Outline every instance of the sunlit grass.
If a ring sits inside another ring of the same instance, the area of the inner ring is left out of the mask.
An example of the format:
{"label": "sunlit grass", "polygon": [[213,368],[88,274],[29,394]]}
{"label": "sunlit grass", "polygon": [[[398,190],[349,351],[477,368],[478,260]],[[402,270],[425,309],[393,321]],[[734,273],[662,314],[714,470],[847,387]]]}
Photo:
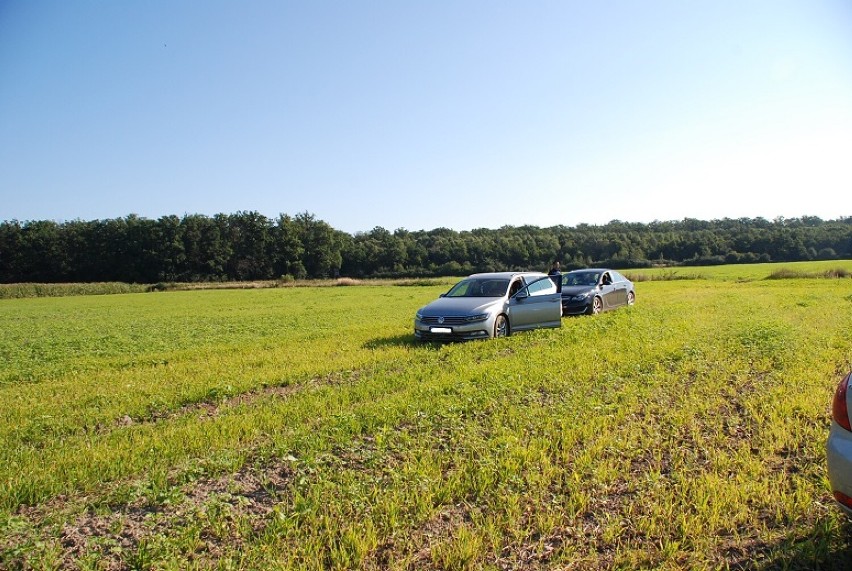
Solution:
{"label": "sunlit grass", "polygon": [[6,284],[0,284],[0,299],[14,299],[40,297],[50,297],[136,293],[149,291],[149,286],[142,284],[130,284],[118,282],[103,282],[99,283],[80,283],[58,284],[30,283]]}
{"label": "sunlit grass", "polygon": [[526,333],[494,341],[441,345],[416,345],[411,334],[413,311],[445,289],[443,285],[189,292],[4,301],[0,306],[0,443],[0,567],[257,568],[471,569],[492,568],[726,568],[748,563],[753,568],[846,566],[847,524],[832,503],[826,484],[823,453],[831,394],[841,371],[852,368],[852,281],[818,279],[768,280],[757,278],[650,281],[637,286],[637,306],[597,316],[564,319],[562,329]]}
{"label": "sunlit grass", "polygon": [[702,279],[730,281],[749,281],[779,278],[784,279],[793,277],[828,278],[848,278],[852,273],[852,260],[825,260],[806,262],[785,262],[750,264],[741,264],[697,267],[689,266],[668,267],[624,270],[625,274],[639,281]]}
{"label": "sunlit grass", "polygon": [[153,284],[143,284],[115,282],[81,283],[61,283],[57,284],[35,283],[0,284],[0,300],[11,299],[97,295],[109,295],[131,293],[148,293],[208,290],[230,290],[237,289],[244,290],[286,288],[342,287],[358,285],[382,287],[391,285],[396,286],[425,286],[438,285],[447,286],[457,281],[453,278],[444,277],[430,278],[356,279],[345,277],[333,279],[308,279],[300,280],[288,279],[245,281],[215,282],[161,282]]}

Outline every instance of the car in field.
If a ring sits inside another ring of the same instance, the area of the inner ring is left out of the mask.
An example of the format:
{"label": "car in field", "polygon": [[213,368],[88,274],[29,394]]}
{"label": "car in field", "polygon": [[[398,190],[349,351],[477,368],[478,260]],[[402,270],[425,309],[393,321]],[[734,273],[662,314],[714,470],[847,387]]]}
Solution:
{"label": "car in field", "polygon": [[556,284],[545,274],[538,272],[499,272],[473,274],[457,283],[452,288],[437,299],[417,311],[414,320],[414,334],[417,340],[426,341],[464,340],[507,336],[515,332],[539,328],[561,327],[561,298]]}
{"label": "car in field", "polygon": [[852,517],[852,419],[850,419],[850,399],[852,395],[849,390],[849,385],[852,380],[852,372],[844,377],[835,390],[832,406],[832,419],[826,446],[826,456],[829,480],[834,498],[838,504],[848,516]]}
{"label": "car in field", "polygon": [[589,268],[570,271],[561,275],[562,314],[567,315],[596,314],[627,305],[633,305],[635,301],[635,291],[633,283],[617,271],[604,268]]}

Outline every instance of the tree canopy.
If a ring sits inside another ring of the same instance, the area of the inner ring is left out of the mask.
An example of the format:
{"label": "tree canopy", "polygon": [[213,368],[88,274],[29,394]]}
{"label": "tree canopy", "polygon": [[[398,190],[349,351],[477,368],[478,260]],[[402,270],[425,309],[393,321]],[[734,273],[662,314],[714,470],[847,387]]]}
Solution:
{"label": "tree canopy", "polygon": [[852,258],[852,216],[826,221],[816,217],[766,219],[752,218],[708,220],[655,221],[647,224],[614,221],[601,225],[556,226],[545,228],[527,226],[457,231],[446,228],[414,231],[378,227],[352,235],[335,229],[308,212],[291,216],[284,214],[273,220],[255,211],[231,214],[167,216],[154,220],[131,215],[122,218],[90,221],[0,221],[0,283],[40,282],[44,283],[118,281],[133,283],[260,280],[285,277],[295,279],[338,277],[399,277],[459,275],[480,271],[524,269],[546,270],[555,258],[567,269],[600,264],[621,269],[657,265],[695,265]]}

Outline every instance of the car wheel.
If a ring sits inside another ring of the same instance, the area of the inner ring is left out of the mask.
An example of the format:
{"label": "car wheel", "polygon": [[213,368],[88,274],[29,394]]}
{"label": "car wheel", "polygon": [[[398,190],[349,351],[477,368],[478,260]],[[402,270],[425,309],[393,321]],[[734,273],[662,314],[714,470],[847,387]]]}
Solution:
{"label": "car wheel", "polygon": [[628,292],[627,299],[627,305],[634,305],[635,301],[635,296],[634,292]]}
{"label": "car wheel", "polygon": [[588,307],[586,313],[590,315],[596,315],[602,312],[603,306],[602,299],[598,296],[594,297],[592,303]]}
{"label": "car wheel", "polygon": [[494,328],[494,338],[502,337],[510,336],[510,328],[508,320],[505,315],[501,314],[496,317]]}

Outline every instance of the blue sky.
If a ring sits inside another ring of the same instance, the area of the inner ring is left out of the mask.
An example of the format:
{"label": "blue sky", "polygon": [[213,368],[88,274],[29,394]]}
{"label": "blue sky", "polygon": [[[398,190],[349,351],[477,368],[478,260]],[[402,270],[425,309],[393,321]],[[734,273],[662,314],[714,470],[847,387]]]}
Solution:
{"label": "blue sky", "polygon": [[828,220],[852,214],[852,4],[845,0],[766,0],[554,2],[274,1],[73,1],[3,0],[0,4],[0,220],[66,220],[258,211],[270,217],[307,211],[343,231],[488,227],[672,220],[815,215]]}

